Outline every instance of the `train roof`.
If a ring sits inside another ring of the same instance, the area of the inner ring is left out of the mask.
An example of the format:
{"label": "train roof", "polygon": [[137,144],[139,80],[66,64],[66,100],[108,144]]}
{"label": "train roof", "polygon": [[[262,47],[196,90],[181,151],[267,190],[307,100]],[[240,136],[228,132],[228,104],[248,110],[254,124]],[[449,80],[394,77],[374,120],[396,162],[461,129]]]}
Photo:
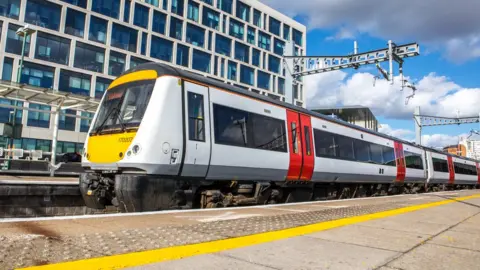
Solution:
{"label": "train roof", "polygon": [[154,62],[141,64],[124,72],[122,75],[143,70],[154,70],[157,72],[158,76],[167,75],[179,77],[199,82],[203,84],[226,90],[249,97],[257,99],[262,101],[268,103],[283,107],[319,118],[323,120],[342,125],[367,133],[388,139],[394,140],[408,145],[427,150],[472,161],[477,161],[472,159],[454,155],[423,146],[385,134],[377,132],[355,125],[339,120],[327,116],[313,111],[284,102],[272,99],[266,96],[255,93],[233,85],[228,84],[219,80],[214,79],[189,71],[162,63]]}

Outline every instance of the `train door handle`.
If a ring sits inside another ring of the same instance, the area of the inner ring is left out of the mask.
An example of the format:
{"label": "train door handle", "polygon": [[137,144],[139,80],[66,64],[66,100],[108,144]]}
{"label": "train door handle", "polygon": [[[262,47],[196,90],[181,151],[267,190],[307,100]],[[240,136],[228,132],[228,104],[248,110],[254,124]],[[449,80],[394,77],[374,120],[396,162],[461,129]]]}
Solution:
{"label": "train door handle", "polygon": [[384,174],[384,169],[380,168],[379,169],[379,174]]}
{"label": "train door handle", "polygon": [[170,164],[176,164],[178,159],[179,151],[178,149],[172,149],[171,155],[171,159]]}

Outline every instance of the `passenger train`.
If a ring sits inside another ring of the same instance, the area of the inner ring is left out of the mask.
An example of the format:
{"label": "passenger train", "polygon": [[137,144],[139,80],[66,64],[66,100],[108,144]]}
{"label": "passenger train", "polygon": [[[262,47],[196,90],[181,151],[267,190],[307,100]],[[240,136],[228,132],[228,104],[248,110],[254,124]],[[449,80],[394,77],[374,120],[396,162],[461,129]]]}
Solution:
{"label": "passenger train", "polygon": [[348,198],[434,191],[455,188],[476,188],[480,183],[480,166],[477,161],[447,154],[356,126],[295,106],[288,104],[212,79],[159,63],[147,63],[129,70],[112,82],[102,99],[87,136],[82,164],[86,172],[80,176],[80,188],[87,207],[101,209],[113,204],[122,212],[152,211],[165,209],[206,208]]}

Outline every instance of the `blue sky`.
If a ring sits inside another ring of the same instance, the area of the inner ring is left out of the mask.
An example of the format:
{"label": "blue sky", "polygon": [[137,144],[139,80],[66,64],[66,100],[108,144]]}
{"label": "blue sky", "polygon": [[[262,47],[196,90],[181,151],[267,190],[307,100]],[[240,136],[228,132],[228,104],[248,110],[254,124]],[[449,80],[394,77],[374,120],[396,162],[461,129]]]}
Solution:
{"label": "blue sky", "polygon": [[[373,76],[377,76],[379,72],[373,66],[312,76],[306,80],[307,107],[326,106],[338,104],[368,106],[374,111],[380,123],[384,125],[383,132],[409,139],[414,139],[413,107],[420,105],[424,114],[433,114],[454,117],[459,109],[461,116],[479,115],[480,109],[480,27],[480,18],[474,10],[480,10],[480,0],[457,0],[453,6],[451,0],[414,0],[392,1],[366,0],[298,0],[294,1],[276,0],[261,1],[286,14],[307,26],[307,55],[345,55],[353,52],[353,40],[358,42],[360,52],[387,47],[388,38],[399,44],[419,42],[421,56],[407,59],[404,68],[404,73],[408,80],[416,83],[418,91],[407,107],[404,103],[405,94],[400,91],[399,86],[393,87],[387,82],[377,82],[373,88]],[[480,129],[479,124],[457,126],[429,127],[423,130],[427,144],[438,147],[447,144],[455,143],[460,135],[468,134],[472,129]],[[382,67],[387,69],[386,62]]]}

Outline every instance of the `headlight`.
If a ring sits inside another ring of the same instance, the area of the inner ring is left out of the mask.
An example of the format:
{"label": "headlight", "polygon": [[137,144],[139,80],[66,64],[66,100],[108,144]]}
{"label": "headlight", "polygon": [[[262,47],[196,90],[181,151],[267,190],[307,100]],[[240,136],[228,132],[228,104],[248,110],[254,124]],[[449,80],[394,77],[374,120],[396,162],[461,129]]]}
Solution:
{"label": "headlight", "polygon": [[134,155],[138,154],[140,151],[141,150],[139,145],[135,145],[132,147],[132,151]]}

